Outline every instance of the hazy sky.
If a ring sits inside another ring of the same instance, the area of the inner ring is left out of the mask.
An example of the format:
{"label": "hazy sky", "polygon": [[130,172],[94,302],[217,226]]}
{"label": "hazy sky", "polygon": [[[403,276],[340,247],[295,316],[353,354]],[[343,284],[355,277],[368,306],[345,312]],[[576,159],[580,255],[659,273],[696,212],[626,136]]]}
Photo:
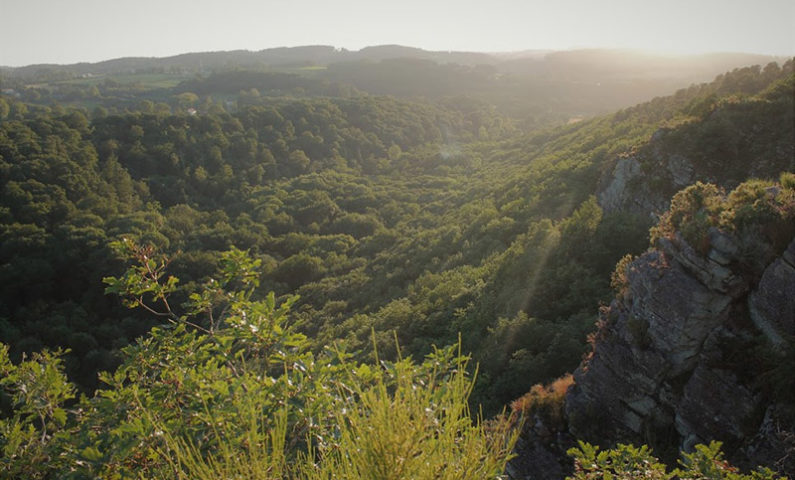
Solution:
{"label": "hazy sky", "polygon": [[436,50],[503,51],[597,47],[639,48],[674,53],[700,53],[710,51],[727,51],[785,55],[795,55],[795,0],[388,0],[105,0],[0,0],[0,65],[16,66],[37,63],[91,62],[126,56],[165,56],[188,52],[242,49],[257,50],[273,47],[323,44],[352,49],[381,44],[398,44]]}

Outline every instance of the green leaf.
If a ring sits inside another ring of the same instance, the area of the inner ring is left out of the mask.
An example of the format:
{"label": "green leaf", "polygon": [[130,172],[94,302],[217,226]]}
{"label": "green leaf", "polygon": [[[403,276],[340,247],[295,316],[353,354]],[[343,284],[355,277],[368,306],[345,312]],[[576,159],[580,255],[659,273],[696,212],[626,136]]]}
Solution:
{"label": "green leaf", "polygon": [[89,461],[98,462],[103,459],[103,455],[97,448],[93,447],[87,447],[80,451],[81,457]]}
{"label": "green leaf", "polygon": [[213,383],[212,387],[215,391],[224,396],[229,395],[229,386],[227,382],[226,381],[218,380]]}
{"label": "green leaf", "polygon": [[66,424],[67,418],[67,414],[65,410],[61,408],[55,408],[53,411],[53,417],[56,422],[59,426],[63,426]]}

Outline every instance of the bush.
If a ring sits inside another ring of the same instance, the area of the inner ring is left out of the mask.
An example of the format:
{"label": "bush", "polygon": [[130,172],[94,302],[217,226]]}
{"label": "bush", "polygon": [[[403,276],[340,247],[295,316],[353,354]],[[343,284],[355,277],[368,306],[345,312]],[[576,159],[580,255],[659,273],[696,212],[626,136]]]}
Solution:
{"label": "bush", "polygon": [[667,480],[671,479],[688,480],[784,480],[784,477],[779,477],[772,471],[766,468],[760,468],[750,474],[742,474],[725,460],[721,451],[721,443],[712,441],[709,445],[696,445],[692,453],[683,453],[679,466],[668,474],[666,465],[660,463],[647,446],[636,447],[620,444],[614,449],[602,451],[597,447],[581,441],[579,447],[570,449],[567,453],[574,458],[575,474],[566,480],[595,480],[599,479],[642,480]]}
{"label": "bush", "polygon": [[758,243],[759,238],[772,246],[773,250],[779,251],[786,247],[795,232],[795,176],[791,173],[782,173],[779,183],[756,180],[750,180],[741,184],[727,195],[714,185],[698,182],[680,191],[672,198],[670,210],[662,216],[657,226],[652,229],[652,242],[664,237],[673,238],[677,230],[688,243],[703,254],[707,253],[710,247],[709,230],[714,227],[738,237],[741,244]]}
{"label": "bush", "polygon": [[[465,362],[449,348],[430,354],[420,369],[408,362],[401,361],[383,370],[374,371],[367,365],[360,366],[357,375],[363,379],[375,374],[375,382],[364,387],[351,381],[352,388],[335,411],[333,419],[339,430],[337,443],[321,445],[317,452],[321,461],[316,464],[310,461],[305,463],[303,473],[305,479],[365,479],[388,480],[413,479],[448,479],[501,478],[518,432],[510,433],[507,421],[497,422],[488,429],[481,423],[472,422],[466,401],[474,383],[466,374]],[[416,375],[424,370],[431,374]]]}
{"label": "bush", "polygon": [[563,429],[565,425],[564,415],[565,397],[567,390],[575,383],[572,374],[568,374],[545,386],[540,384],[534,385],[529,392],[511,403],[511,408],[514,418],[532,418],[536,416],[549,428]]}
{"label": "bush", "polygon": [[183,314],[177,314],[167,301],[177,287],[177,279],[164,275],[168,260],[127,240],[115,246],[138,263],[119,277],[106,277],[107,291],[122,296],[129,307],[142,307],[169,322],[153,329],[148,336],[122,350],[122,364],[113,373],[103,372],[99,377],[108,386],[89,398],[82,398],[77,409],[64,405],[74,398],[74,388],[66,381],[58,354],[41,353],[15,366],[10,362],[7,346],[0,344],[0,398],[11,397],[10,413],[0,418],[0,478],[52,478],[71,471],[69,478],[166,478],[266,480],[285,479],[448,479],[497,478],[502,474],[516,438],[505,421],[488,428],[471,417],[467,403],[474,381],[466,372],[466,360],[454,346],[437,350],[418,365],[408,359],[371,365],[354,363],[350,355],[333,347],[316,356],[309,351],[306,336],[294,332],[286,320],[295,296],[278,303],[273,293],[256,300],[258,262],[237,249],[222,255],[219,273],[188,300]]}
{"label": "bush", "polygon": [[709,227],[718,224],[718,220],[724,208],[724,201],[723,192],[715,185],[698,182],[677,193],[672,199],[669,211],[664,214],[659,223],[652,231],[652,240],[663,237],[672,237],[676,231],[680,231],[685,240],[698,250],[705,254],[709,247],[708,233]]}

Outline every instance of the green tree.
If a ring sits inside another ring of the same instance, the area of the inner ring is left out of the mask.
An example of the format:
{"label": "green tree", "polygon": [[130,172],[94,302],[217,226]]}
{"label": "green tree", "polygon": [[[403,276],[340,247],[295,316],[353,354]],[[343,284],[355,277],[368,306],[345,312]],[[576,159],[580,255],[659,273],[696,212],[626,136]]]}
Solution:
{"label": "green tree", "polygon": [[294,150],[289,154],[286,166],[286,172],[288,176],[296,176],[308,172],[311,162],[308,156],[301,150]]}
{"label": "green tree", "polygon": [[175,100],[178,107],[183,110],[197,105],[199,98],[195,93],[189,92],[185,92],[179,94],[175,96]]}
{"label": "green tree", "polygon": [[258,299],[259,261],[236,249],[222,254],[217,274],[189,297],[182,313],[171,305],[179,281],[165,272],[169,261],[153,250],[126,239],[113,245],[133,262],[121,277],[106,277],[107,292],[120,295],[128,307],[141,308],[169,322],[123,350],[123,363],[113,372],[102,372],[101,379],[108,387],[80,400],[78,409],[64,408],[75,392],[65,379],[58,355],[44,353],[15,365],[9,360],[7,346],[0,344],[0,389],[11,395],[10,415],[0,420],[0,473],[11,478],[48,478],[68,471],[74,478],[194,478],[287,479],[376,478],[461,479],[493,477],[503,472],[516,438],[504,421],[487,428],[470,416],[466,401],[472,386],[465,360],[454,347],[439,349],[418,364],[405,360],[370,365],[353,363],[350,355],[335,347],[317,356],[308,351],[308,341],[287,322],[294,297],[278,303],[273,293]]}
{"label": "green tree", "polygon": [[7,118],[9,115],[11,110],[9,105],[4,98],[0,98],[0,120]]}

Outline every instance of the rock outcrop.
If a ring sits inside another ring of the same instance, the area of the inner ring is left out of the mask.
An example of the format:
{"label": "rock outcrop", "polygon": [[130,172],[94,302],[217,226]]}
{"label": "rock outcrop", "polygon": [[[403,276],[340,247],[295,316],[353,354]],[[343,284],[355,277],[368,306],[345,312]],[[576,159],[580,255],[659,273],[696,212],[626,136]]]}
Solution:
{"label": "rock outcrop", "polygon": [[697,181],[712,182],[718,181],[715,177],[697,168],[687,152],[671,147],[668,140],[670,129],[659,129],[652,136],[648,143],[636,151],[617,158],[613,167],[602,180],[597,197],[600,207],[606,212],[622,211],[634,213],[655,218],[668,208],[671,196],[679,190]]}
{"label": "rock outcrop", "polygon": [[[722,196],[725,206],[692,210],[681,201],[696,192],[709,192],[709,188],[688,189],[676,203],[679,220],[672,222],[673,211],[661,217],[655,247],[628,264],[624,284],[611,304],[600,312],[592,353],[574,373],[574,384],[565,395],[565,413],[562,424],[551,427],[535,417],[524,430],[508,472],[512,479],[532,480],[563,477],[568,473],[565,452],[578,439],[608,447],[620,443],[647,444],[669,465],[675,464],[681,450],[689,450],[696,444],[719,440],[730,462],[746,470],[762,465],[795,479],[795,261],[795,192],[792,187],[795,176],[789,175],[785,185],[746,184],[728,196]],[[678,224],[689,228],[692,246],[680,231],[671,229]]]}
{"label": "rock outcrop", "polygon": [[791,244],[789,249],[766,269],[755,291],[749,297],[749,309],[751,318],[756,326],[767,336],[771,343],[779,346],[785,343],[785,338],[795,336],[795,324],[792,320],[795,316],[795,265],[795,248]]}
{"label": "rock outcrop", "polygon": [[[575,383],[566,396],[566,425],[557,436],[540,435],[537,428],[525,428],[511,474],[514,479],[561,478],[525,466],[537,463],[553,465],[574,437],[609,447],[619,442],[652,445],[656,454],[674,465],[680,451],[697,443],[721,440],[729,460],[745,469],[764,465],[795,478],[795,237],[795,203],[790,176],[787,198],[777,195],[784,184],[767,188],[762,199],[752,185],[736,196],[747,201],[743,215],[759,215],[755,233],[735,235],[717,229],[723,214],[694,204],[688,238],[699,237],[692,245],[680,234],[668,229],[653,248],[630,264],[625,287],[609,307],[602,309],[591,355],[574,373]],[[776,179],[783,172],[795,172],[795,138],[792,134],[792,82],[747,101],[714,102],[706,108],[690,108],[688,115],[659,128],[646,143],[614,159],[598,182],[597,201],[604,212],[630,213],[655,220],[665,219],[675,193],[700,181],[714,184],[725,192],[752,178]],[[777,215],[788,210],[778,223],[764,225],[765,214]]]}
{"label": "rock outcrop", "polygon": [[742,252],[734,238],[712,229],[710,249],[705,256],[691,247],[681,236],[660,240],[657,247],[629,264],[625,289],[602,313],[592,355],[575,373],[575,385],[566,396],[566,411],[571,435],[600,443],[628,442],[652,444],[660,455],[674,458],[678,449],[713,440],[722,441],[731,461],[742,466],[768,465],[790,475],[795,474],[795,437],[790,413],[767,392],[758,379],[760,351],[789,348],[795,326],[795,239],[784,252],[759,272],[743,263]]}
{"label": "rock outcrop", "polygon": [[658,191],[641,180],[648,176],[643,171],[643,167],[647,162],[643,155],[626,155],[616,159],[615,164],[607,177],[602,179],[601,187],[597,195],[598,202],[603,211],[608,213],[619,211],[633,213],[654,218],[661,212],[667,209],[670,196],[668,192],[671,179],[667,177],[663,180],[666,187],[664,192]]}
{"label": "rock outcrop", "polygon": [[659,128],[645,144],[614,160],[612,167],[606,171],[601,180],[597,196],[601,208],[606,212],[621,211],[655,217],[667,209],[671,198],[676,192],[698,181],[716,184],[728,190],[749,178],[775,178],[779,172],[795,170],[795,139],[792,134],[792,104],[783,107],[786,112],[779,122],[771,121],[777,114],[771,114],[766,101],[756,101],[744,105],[728,103],[721,106],[704,116],[671,128]]}

